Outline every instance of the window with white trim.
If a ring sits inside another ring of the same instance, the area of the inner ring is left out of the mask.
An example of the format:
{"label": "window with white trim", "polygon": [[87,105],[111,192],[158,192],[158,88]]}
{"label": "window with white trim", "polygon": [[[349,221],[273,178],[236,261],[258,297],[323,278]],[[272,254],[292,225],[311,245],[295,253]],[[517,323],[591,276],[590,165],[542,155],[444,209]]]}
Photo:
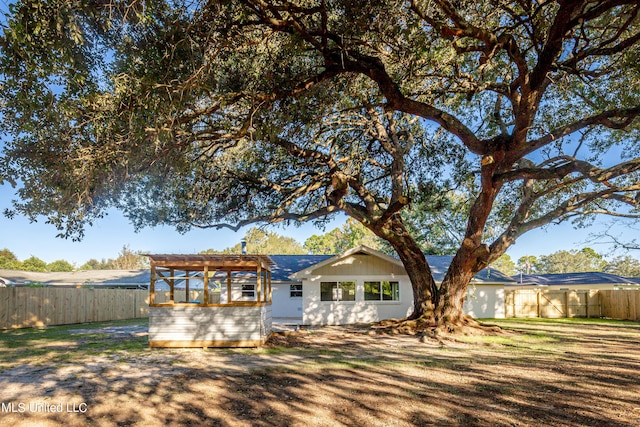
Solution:
{"label": "window with white trim", "polygon": [[364,281],[364,296],[366,301],[399,301],[399,282],[395,281]]}
{"label": "window with white trim", "polygon": [[299,298],[303,296],[302,292],[302,284],[291,284],[290,287],[290,298]]}
{"label": "window with white trim", "polygon": [[353,281],[346,282],[320,282],[321,294],[321,301],[355,301],[356,285]]}
{"label": "window with white trim", "polygon": [[243,301],[244,300],[252,300],[256,298],[255,289],[255,284],[243,284],[241,290],[242,288],[242,293],[241,293]]}

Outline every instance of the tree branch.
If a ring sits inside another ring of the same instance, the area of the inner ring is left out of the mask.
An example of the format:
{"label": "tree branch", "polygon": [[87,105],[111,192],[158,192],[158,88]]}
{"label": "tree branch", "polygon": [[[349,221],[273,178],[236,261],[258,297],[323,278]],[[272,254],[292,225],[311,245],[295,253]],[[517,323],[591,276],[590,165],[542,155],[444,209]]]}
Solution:
{"label": "tree branch", "polygon": [[522,157],[535,151],[540,148],[545,146],[554,141],[591,126],[600,125],[613,129],[623,129],[630,125],[640,114],[640,105],[628,108],[608,110],[565,126],[553,130],[546,135],[533,141],[527,142],[526,147],[517,154]]}

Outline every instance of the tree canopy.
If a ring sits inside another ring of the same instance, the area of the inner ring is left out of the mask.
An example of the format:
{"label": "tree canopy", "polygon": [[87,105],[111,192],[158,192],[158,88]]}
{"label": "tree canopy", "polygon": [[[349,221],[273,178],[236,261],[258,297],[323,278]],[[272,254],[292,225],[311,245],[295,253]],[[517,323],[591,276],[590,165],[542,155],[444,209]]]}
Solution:
{"label": "tree canopy", "polygon": [[640,277],[640,260],[627,255],[625,256],[618,256],[608,262],[605,268],[606,272],[626,277]]}
{"label": "tree canopy", "polygon": [[596,271],[604,271],[607,263],[603,256],[599,254],[590,248],[584,248],[580,250],[569,250],[571,251],[562,250],[548,255],[540,256],[537,267],[540,272],[549,273],[566,273]]}
{"label": "tree canopy", "polygon": [[310,236],[304,243],[304,247],[310,254],[326,254],[331,255],[343,253],[347,250],[360,245],[365,245],[373,249],[385,251],[385,242],[374,234],[360,223],[349,217],[344,225],[340,227],[323,234]]}
{"label": "tree canopy", "polygon": [[[171,224],[184,231],[192,227],[239,227],[254,222],[323,221],[342,211],[388,242],[401,257],[414,288],[414,316],[435,325],[468,323],[461,306],[472,274],[498,259],[520,235],[535,228],[571,219],[585,226],[597,213],[637,219],[640,194],[638,118],[640,111],[640,7],[636,0],[492,1],[275,1],[253,0],[211,1],[159,1],[21,0],[10,6],[11,13],[0,43],[1,53],[3,132],[9,139],[2,158],[2,179],[21,184],[11,214],[44,215],[67,237],[81,238],[83,229],[112,205],[120,208],[137,227]],[[445,233],[457,236],[453,261],[442,284],[436,286],[418,240],[434,240]],[[416,229],[401,213],[415,208],[429,213],[423,226]],[[439,219],[452,202],[455,228],[443,227]]]}
{"label": "tree canopy", "polygon": [[509,276],[515,275],[517,271],[516,269],[516,265],[508,254],[504,254],[491,264],[491,267],[496,269],[501,272]]}
{"label": "tree canopy", "polygon": [[[284,236],[272,231],[264,230],[257,228],[250,228],[245,234],[244,239],[246,243],[246,253],[255,254],[287,255],[302,254],[307,253],[301,244],[291,237]],[[206,254],[215,254],[219,253],[224,254],[240,254],[242,250],[241,242],[221,250],[208,249],[200,252]]]}

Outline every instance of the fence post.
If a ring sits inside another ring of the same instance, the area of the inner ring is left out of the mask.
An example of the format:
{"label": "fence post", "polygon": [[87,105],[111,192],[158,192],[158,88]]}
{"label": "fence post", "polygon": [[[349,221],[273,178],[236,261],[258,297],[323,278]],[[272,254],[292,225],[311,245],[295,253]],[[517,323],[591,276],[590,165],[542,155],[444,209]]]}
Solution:
{"label": "fence post", "polygon": [[590,292],[591,291],[587,290],[585,292],[586,311],[586,318],[588,319],[590,318],[589,313],[589,306],[590,300],[589,296]]}

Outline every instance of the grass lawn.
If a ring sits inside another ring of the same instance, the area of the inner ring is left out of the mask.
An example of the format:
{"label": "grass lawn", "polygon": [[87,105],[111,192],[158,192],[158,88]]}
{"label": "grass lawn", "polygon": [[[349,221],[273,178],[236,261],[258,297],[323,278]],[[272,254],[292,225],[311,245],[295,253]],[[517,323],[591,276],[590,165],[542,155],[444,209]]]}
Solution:
{"label": "grass lawn", "polygon": [[269,426],[273,425],[452,426],[640,426],[640,323],[590,319],[492,319],[485,322],[501,326],[505,333],[489,336],[464,336],[454,340],[437,341],[416,336],[376,334],[365,326],[305,328],[292,335],[273,337],[268,346],[258,349],[147,349],[146,319],[0,332],[0,426],[31,425],[165,426],[174,425]]}

